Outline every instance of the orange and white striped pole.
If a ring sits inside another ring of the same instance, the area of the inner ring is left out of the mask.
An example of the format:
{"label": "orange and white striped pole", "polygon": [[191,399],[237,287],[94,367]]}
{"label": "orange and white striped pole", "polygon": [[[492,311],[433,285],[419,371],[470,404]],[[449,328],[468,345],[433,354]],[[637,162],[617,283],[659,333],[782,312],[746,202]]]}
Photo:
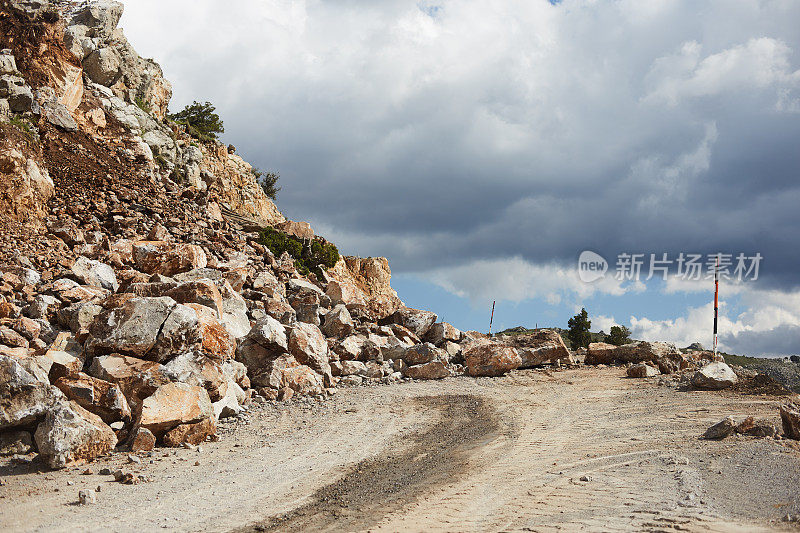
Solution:
{"label": "orange and white striped pole", "polygon": [[719,282],[719,253],[716,260],[715,271],[715,277],[714,275],[715,283],[714,308],[713,339],[713,345],[714,357],[716,358],[717,353],[718,335],[718,304]]}

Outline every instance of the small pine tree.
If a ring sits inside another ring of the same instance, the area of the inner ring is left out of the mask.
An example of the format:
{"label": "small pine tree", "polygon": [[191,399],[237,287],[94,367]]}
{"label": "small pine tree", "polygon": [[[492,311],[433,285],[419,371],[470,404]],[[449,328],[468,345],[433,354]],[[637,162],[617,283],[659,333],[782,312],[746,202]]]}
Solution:
{"label": "small pine tree", "polygon": [[630,337],[631,333],[627,327],[623,326],[612,326],[608,335],[606,335],[604,341],[607,343],[619,346],[630,343],[631,341]]}
{"label": "small pine tree", "polygon": [[276,186],[277,182],[280,178],[279,172],[271,172],[263,173],[261,170],[254,168],[253,173],[255,176],[265,195],[274,201],[278,192],[282,188]]}
{"label": "small pine tree", "polygon": [[591,337],[589,332],[591,325],[586,309],[582,308],[581,312],[568,320],[568,331],[567,336],[571,343],[574,350],[580,347],[588,347]]}
{"label": "small pine tree", "polygon": [[186,125],[189,134],[202,140],[213,140],[217,139],[219,133],[224,133],[224,128],[223,123],[218,114],[215,113],[215,108],[210,102],[200,103],[196,101],[190,105],[186,106],[183,110],[177,113],[169,115],[169,118],[177,123]]}

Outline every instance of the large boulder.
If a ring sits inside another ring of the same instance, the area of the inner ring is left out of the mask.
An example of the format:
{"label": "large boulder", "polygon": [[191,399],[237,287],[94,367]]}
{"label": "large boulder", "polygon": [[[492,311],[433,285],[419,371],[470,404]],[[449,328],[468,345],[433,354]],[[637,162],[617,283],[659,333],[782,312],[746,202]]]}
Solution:
{"label": "large boulder", "polygon": [[300,365],[287,367],[283,370],[282,383],[284,387],[288,387],[296,393],[302,395],[319,395],[324,391],[325,385],[323,377],[308,366]]}
{"label": "large boulder", "polygon": [[91,461],[112,451],[117,443],[117,437],[113,430],[97,416],[82,408],[75,402],[62,401],[53,406],[39,425],[35,433],[35,439],[39,452],[51,468],[62,468],[70,464]]}
{"label": "large boulder", "polygon": [[325,271],[327,283],[326,292],[333,304],[344,303],[350,312],[366,318],[372,321],[383,319],[402,307],[402,303],[390,285],[391,273],[387,259],[382,257],[363,258],[349,256],[341,257],[334,267]]}
{"label": "large boulder", "polygon": [[181,424],[165,433],[162,440],[164,445],[168,447],[180,447],[184,445],[197,445],[203,442],[209,437],[216,435],[217,427],[214,419],[207,418],[195,423]]}
{"label": "large boulder", "polygon": [[321,329],[327,337],[343,338],[352,333],[354,326],[351,316],[347,308],[344,304],[338,304],[325,314],[324,321]]}
{"label": "large boulder", "polygon": [[339,358],[343,360],[357,360],[359,359],[367,339],[364,335],[356,334],[358,335],[351,335],[340,341],[333,339],[329,340],[329,345],[332,353]]}
{"label": "large boulder", "polygon": [[434,379],[441,379],[452,375],[447,367],[446,361],[440,359],[436,359],[422,364],[409,366],[403,370],[403,375],[408,378],[429,380]]}
{"label": "large boulder", "polygon": [[616,360],[616,351],[619,346],[603,342],[595,342],[589,344],[586,355],[585,364],[590,365],[607,364],[613,364]]}
{"label": "large boulder", "polygon": [[75,377],[64,376],[55,381],[54,385],[62,391],[68,399],[75,401],[80,406],[98,416],[105,422],[109,424],[113,422],[122,420],[126,421],[131,418],[131,412],[127,401],[118,385],[107,381],[81,373]]}
{"label": "large boulder", "polygon": [[303,395],[316,395],[321,393],[325,387],[323,377],[308,366],[302,365],[290,354],[284,354],[268,360],[261,366],[256,374],[250,376],[252,383],[257,386],[267,387],[278,390],[290,389],[295,393]]}
{"label": "large boulder", "polygon": [[224,311],[223,304],[223,299],[219,289],[213,280],[207,279],[199,279],[184,282],[171,286],[161,294],[154,294],[151,296],[168,296],[174,299],[177,303],[186,304],[192,303],[202,305],[210,308],[217,313],[217,318],[221,317]]}
{"label": "large boulder", "polygon": [[40,419],[57,400],[63,397],[61,393],[47,382],[46,375],[42,375],[38,378],[21,364],[21,362],[13,358],[0,355],[0,430],[11,427],[29,425]]}
{"label": "large boulder", "polygon": [[230,332],[221,324],[217,318],[217,313],[210,308],[203,305],[192,303],[185,304],[196,312],[198,319],[198,328],[201,339],[200,349],[206,355],[221,361],[225,361],[234,358],[236,347],[236,340]]}
{"label": "large boulder", "polygon": [[329,348],[326,339],[320,330],[312,324],[299,322],[290,331],[288,342],[288,347],[289,351],[299,363],[308,366],[326,378],[326,385],[330,385],[332,381],[331,370],[329,363]]}
{"label": "large boulder", "polygon": [[222,305],[220,321],[225,328],[231,335],[234,339],[241,339],[249,333],[251,328],[251,323],[248,317],[248,309],[247,304],[243,297],[233,289],[229,281],[223,279],[216,282],[222,299]]}
{"label": "large boulder", "polygon": [[288,294],[288,302],[295,311],[297,321],[309,323],[319,326],[320,324],[319,312],[320,304],[320,296],[318,292],[303,290]]}
{"label": "large boulder", "polygon": [[643,363],[639,363],[631,366],[627,369],[626,373],[628,377],[637,378],[645,378],[660,375],[660,371],[656,368],[647,364]]}
{"label": "large boulder", "polygon": [[242,363],[247,367],[248,373],[253,384],[265,386],[270,386],[271,376],[273,372],[273,361],[279,357],[288,353],[288,341],[285,327],[271,316],[267,316],[256,323],[248,334],[240,343],[236,352],[236,360]]}
{"label": "large boulder", "polygon": [[800,440],[800,407],[792,403],[781,405],[779,408],[783,429],[786,436],[791,439]]}
{"label": "large boulder", "polygon": [[176,357],[164,365],[164,370],[171,382],[179,382],[202,387],[207,391],[212,402],[220,400],[226,395],[230,379],[224,374],[221,362],[196,352],[187,352]]}
{"label": "large boulder", "polygon": [[153,395],[143,401],[137,425],[149,430],[158,437],[179,425],[196,423],[214,416],[212,403],[206,390],[202,387],[183,383],[169,383],[158,388]]}
{"label": "large boulder", "polygon": [[106,264],[88,258],[84,256],[80,256],[71,267],[72,273],[80,280],[87,285],[104,288],[113,292],[116,292],[119,286],[116,276],[112,267]]}
{"label": "large boulder", "polygon": [[528,368],[543,365],[541,364],[558,362],[567,363],[574,363],[572,357],[561,336],[555,329],[540,329],[528,334],[499,337],[498,341],[516,348],[522,361],[520,368]]}
{"label": "large boulder", "polygon": [[510,346],[496,343],[486,343],[484,344],[479,344],[468,349],[464,353],[464,359],[468,374],[471,376],[500,376],[510,371],[519,367],[522,363],[521,359],[516,349]]}
{"label": "large boulder", "polygon": [[447,353],[430,343],[420,343],[408,348],[397,357],[392,359],[401,359],[409,365],[419,365],[436,360],[441,360],[447,363]]}
{"label": "large boulder", "polygon": [[585,360],[586,364],[640,363],[647,362],[659,368],[660,372],[664,374],[668,374],[687,367],[685,358],[673,343],[660,342],[637,341],[620,346],[616,346],[605,343],[590,343]]}
{"label": "large boulder", "polygon": [[126,300],[120,306],[108,310],[98,316],[90,329],[90,337],[85,346],[86,352],[91,356],[115,353],[159,362],[167,360],[176,355],[196,348],[202,342],[197,313],[191,308],[175,302],[172,298],[166,297],[142,298],[134,297]]}
{"label": "large boulder", "polygon": [[113,47],[104,47],[94,51],[84,60],[83,64],[84,70],[91,80],[103,86],[111,86],[119,79],[120,75],[121,61],[118,53]]}
{"label": "large boulder", "polygon": [[207,257],[201,246],[189,244],[177,244],[161,241],[138,241],[133,244],[133,258],[139,270],[151,274],[159,273],[166,276],[170,276],[195,269],[207,267]]}
{"label": "large boulder", "polygon": [[691,382],[693,386],[699,389],[716,390],[724,389],[730,387],[735,384],[738,380],[737,376],[729,366],[722,362],[713,362],[703,367],[693,375]]}
{"label": "large boulder", "polygon": [[380,321],[381,324],[398,324],[407,328],[418,337],[422,338],[431,328],[437,319],[437,315],[429,311],[422,310],[405,307],[402,307],[385,319]]}
{"label": "large boulder", "polygon": [[103,39],[108,39],[117,27],[123,13],[124,8],[122,3],[114,0],[94,0],[79,7],[74,13],[69,22],[69,26],[82,25],[91,30],[91,37]]}
{"label": "large boulder", "polygon": [[457,343],[461,341],[462,336],[462,332],[447,322],[438,322],[433,324],[426,334],[424,340],[437,346],[441,346],[448,341]]}
{"label": "large boulder", "polygon": [[117,384],[120,388],[128,402],[133,412],[137,412],[143,400],[149,397],[161,386],[169,383],[169,378],[163,365],[155,362],[115,354],[106,356],[95,357],[92,361],[88,371],[89,374],[102,380]]}

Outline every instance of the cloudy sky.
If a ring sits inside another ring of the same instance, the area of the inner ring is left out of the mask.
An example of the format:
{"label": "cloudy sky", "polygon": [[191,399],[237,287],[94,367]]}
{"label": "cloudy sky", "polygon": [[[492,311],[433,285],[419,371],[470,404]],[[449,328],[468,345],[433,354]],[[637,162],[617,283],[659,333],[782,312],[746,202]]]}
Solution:
{"label": "cloudy sky", "polygon": [[[408,305],[433,309],[460,328],[486,330],[492,301],[497,300],[496,327],[566,325],[567,318],[585,305],[597,330],[624,323],[640,338],[711,345],[713,282],[682,280],[675,261],[681,252],[707,255],[720,252],[747,258],[760,254],[758,280],[723,281],[721,292],[721,348],[751,355],[800,353],[800,40],[800,3],[793,0],[616,0],[436,1],[128,0],[122,26],[139,53],[158,59],[174,86],[173,111],[194,100],[214,102],[225,122],[225,140],[256,166],[282,174],[278,206],[291,219],[306,220],[347,254],[388,256],[396,289]],[[616,279],[620,254],[644,254],[643,273],[648,274],[650,254],[672,261],[667,278]],[[590,284],[578,277],[578,255],[586,249],[608,260],[607,274]]]}

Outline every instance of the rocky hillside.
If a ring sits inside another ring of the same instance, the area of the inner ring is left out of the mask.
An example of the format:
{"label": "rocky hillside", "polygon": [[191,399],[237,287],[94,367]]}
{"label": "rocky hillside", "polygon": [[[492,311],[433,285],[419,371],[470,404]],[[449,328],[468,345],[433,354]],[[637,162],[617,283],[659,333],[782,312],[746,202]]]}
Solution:
{"label": "rocky hillside", "polygon": [[[52,468],[92,459],[115,450],[148,450],[156,446],[192,445],[215,437],[218,420],[241,415],[255,395],[276,402],[298,395],[328,396],[339,386],[443,378],[456,374],[496,376],[517,368],[549,364],[574,364],[573,356],[556,332],[546,331],[497,341],[441,323],[433,312],[406,308],[390,285],[391,271],[385,258],[345,257],[313,273],[286,251],[278,251],[267,236],[281,235],[303,253],[334,249],[305,223],[287,220],[259,186],[252,166],[218,141],[197,139],[166,115],[172,89],[156,62],[139,57],[118,26],[124,7],[116,1],[0,0],[0,330],[0,453],[36,454]],[[638,343],[621,352],[600,345],[588,354],[597,362],[648,362],[666,372],[692,368],[710,359],[701,355],[683,356],[671,345]]]}

